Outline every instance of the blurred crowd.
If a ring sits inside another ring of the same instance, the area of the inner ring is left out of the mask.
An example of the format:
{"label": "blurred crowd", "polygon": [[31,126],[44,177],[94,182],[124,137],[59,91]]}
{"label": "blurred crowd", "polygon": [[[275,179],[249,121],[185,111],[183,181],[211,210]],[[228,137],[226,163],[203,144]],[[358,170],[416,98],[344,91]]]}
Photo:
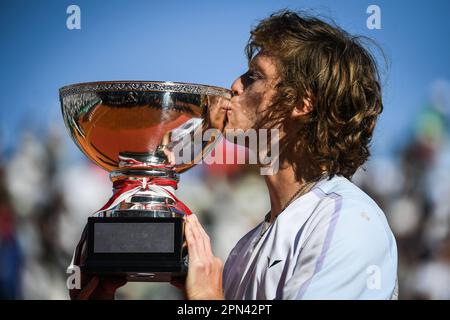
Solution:
{"label": "blurred crowd", "polygon": [[[87,217],[101,207],[111,195],[111,184],[107,173],[84,158],[80,151],[74,149],[62,124],[50,126],[45,135],[22,131],[20,140],[14,150],[2,153],[0,159],[0,299],[68,299],[66,269]],[[423,107],[410,131],[409,138],[388,156],[375,156],[354,176],[353,181],[372,197],[385,212],[396,237],[399,255],[399,271],[400,299],[450,299],[450,105],[448,83],[444,83],[433,92],[429,103]],[[182,175],[177,194],[198,215],[211,237],[215,254],[225,260],[235,243],[251,228],[260,222],[269,209],[269,201],[265,184],[257,169],[248,166],[200,165]],[[118,299],[177,299],[183,297],[177,289],[166,283],[129,283],[118,291]]]}
{"label": "blurred crowd", "polygon": [[375,200],[385,213],[397,240],[399,264],[398,272],[400,289],[399,299],[450,299],[450,112],[450,84],[444,81],[438,81],[432,86],[430,102],[423,106],[411,127],[411,131],[405,143],[400,145],[391,157],[374,157],[368,163],[365,172],[359,171],[353,180],[358,185]]}

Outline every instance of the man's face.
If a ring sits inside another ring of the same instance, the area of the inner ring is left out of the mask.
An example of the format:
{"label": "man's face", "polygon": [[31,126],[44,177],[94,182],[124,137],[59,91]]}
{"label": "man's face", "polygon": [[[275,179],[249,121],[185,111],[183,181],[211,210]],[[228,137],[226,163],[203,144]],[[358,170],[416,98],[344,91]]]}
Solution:
{"label": "man's face", "polygon": [[279,78],[273,58],[267,54],[259,53],[250,62],[249,70],[234,81],[231,88],[234,95],[231,100],[230,106],[227,111],[227,123],[224,129],[238,129],[247,130],[255,127],[257,123],[265,114],[271,104],[272,99],[276,92],[275,86]]}

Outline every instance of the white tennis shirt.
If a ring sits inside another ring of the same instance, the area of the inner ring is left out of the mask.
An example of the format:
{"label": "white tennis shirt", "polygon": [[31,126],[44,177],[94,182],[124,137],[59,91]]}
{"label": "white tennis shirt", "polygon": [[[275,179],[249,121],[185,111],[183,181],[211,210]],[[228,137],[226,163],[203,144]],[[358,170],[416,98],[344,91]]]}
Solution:
{"label": "white tennis shirt", "polygon": [[355,185],[344,177],[336,176],[329,180],[322,180],[310,191],[292,202],[277,218],[260,238],[265,221],[249,232],[239,241],[231,252],[225,264],[223,276],[223,284],[226,299],[397,299],[397,249],[395,240],[383,212],[371,198]]}

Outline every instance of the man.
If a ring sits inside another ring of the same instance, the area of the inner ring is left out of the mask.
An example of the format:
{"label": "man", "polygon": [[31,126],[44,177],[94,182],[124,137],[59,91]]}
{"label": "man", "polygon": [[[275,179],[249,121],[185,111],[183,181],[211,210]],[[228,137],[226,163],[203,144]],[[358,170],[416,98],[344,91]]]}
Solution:
{"label": "man", "polygon": [[[230,254],[223,270],[221,261],[213,255],[209,238],[194,214],[186,218],[186,234],[189,256],[189,272],[185,283],[186,297],[191,299],[391,299],[397,296],[397,252],[395,240],[383,213],[373,200],[349,180],[355,172],[369,157],[369,145],[377,119],[383,108],[381,91],[376,63],[357,38],[338,28],[313,17],[304,16],[288,11],[281,11],[262,21],[253,29],[246,49],[249,60],[249,70],[232,84],[233,96],[229,104],[212,112],[212,121],[225,130],[275,128],[280,130],[280,169],[274,174],[265,176],[270,198],[271,210],[262,223],[248,233],[239,241]],[[104,283],[94,280],[91,291],[84,289],[84,297],[101,296],[106,291],[110,298],[116,287],[122,284]]]}

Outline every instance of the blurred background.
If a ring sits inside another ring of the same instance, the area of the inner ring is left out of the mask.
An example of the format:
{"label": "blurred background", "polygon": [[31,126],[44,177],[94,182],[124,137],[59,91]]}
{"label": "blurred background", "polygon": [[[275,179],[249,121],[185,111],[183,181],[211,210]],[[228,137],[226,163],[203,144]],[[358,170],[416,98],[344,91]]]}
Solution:
{"label": "blurred background", "polygon": [[[251,27],[274,11],[284,8],[299,9],[330,18],[350,33],[369,36],[382,47],[389,60],[387,64],[381,63],[385,108],[374,135],[371,158],[352,180],[376,200],[385,213],[396,236],[399,253],[400,299],[450,299],[450,41],[450,1],[304,1],[300,0],[286,1],[251,0],[241,1],[19,1],[0,2],[0,88],[1,92],[0,109],[0,299],[67,299],[66,269],[87,217],[101,207],[112,194],[108,174],[88,161],[71,140],[65,130],[60,111],[58,88],[76,82],[107,80],[166,80],[210,84],[229,88],[233,80],[246,70],[247,62],[243,51]],[[255,168],[244,166],[199,165],[182,176],[177,194],[201,219],[212,239],[215,254],[225,260],[230,250],[243,235],[262,220],[269,208],[269,201],[264,181]],[[120,289],[116,297],[124,299],[177,299],[182,297],[179,291],[168,284],[132,283]],[[70,30],[66,27],[67,9],[73,3],[81,9],[81,29]],[[367,29],[368,5],[378,5],[381,11],[381,29]],[[377,58],[381,54],[374,48]]]}

